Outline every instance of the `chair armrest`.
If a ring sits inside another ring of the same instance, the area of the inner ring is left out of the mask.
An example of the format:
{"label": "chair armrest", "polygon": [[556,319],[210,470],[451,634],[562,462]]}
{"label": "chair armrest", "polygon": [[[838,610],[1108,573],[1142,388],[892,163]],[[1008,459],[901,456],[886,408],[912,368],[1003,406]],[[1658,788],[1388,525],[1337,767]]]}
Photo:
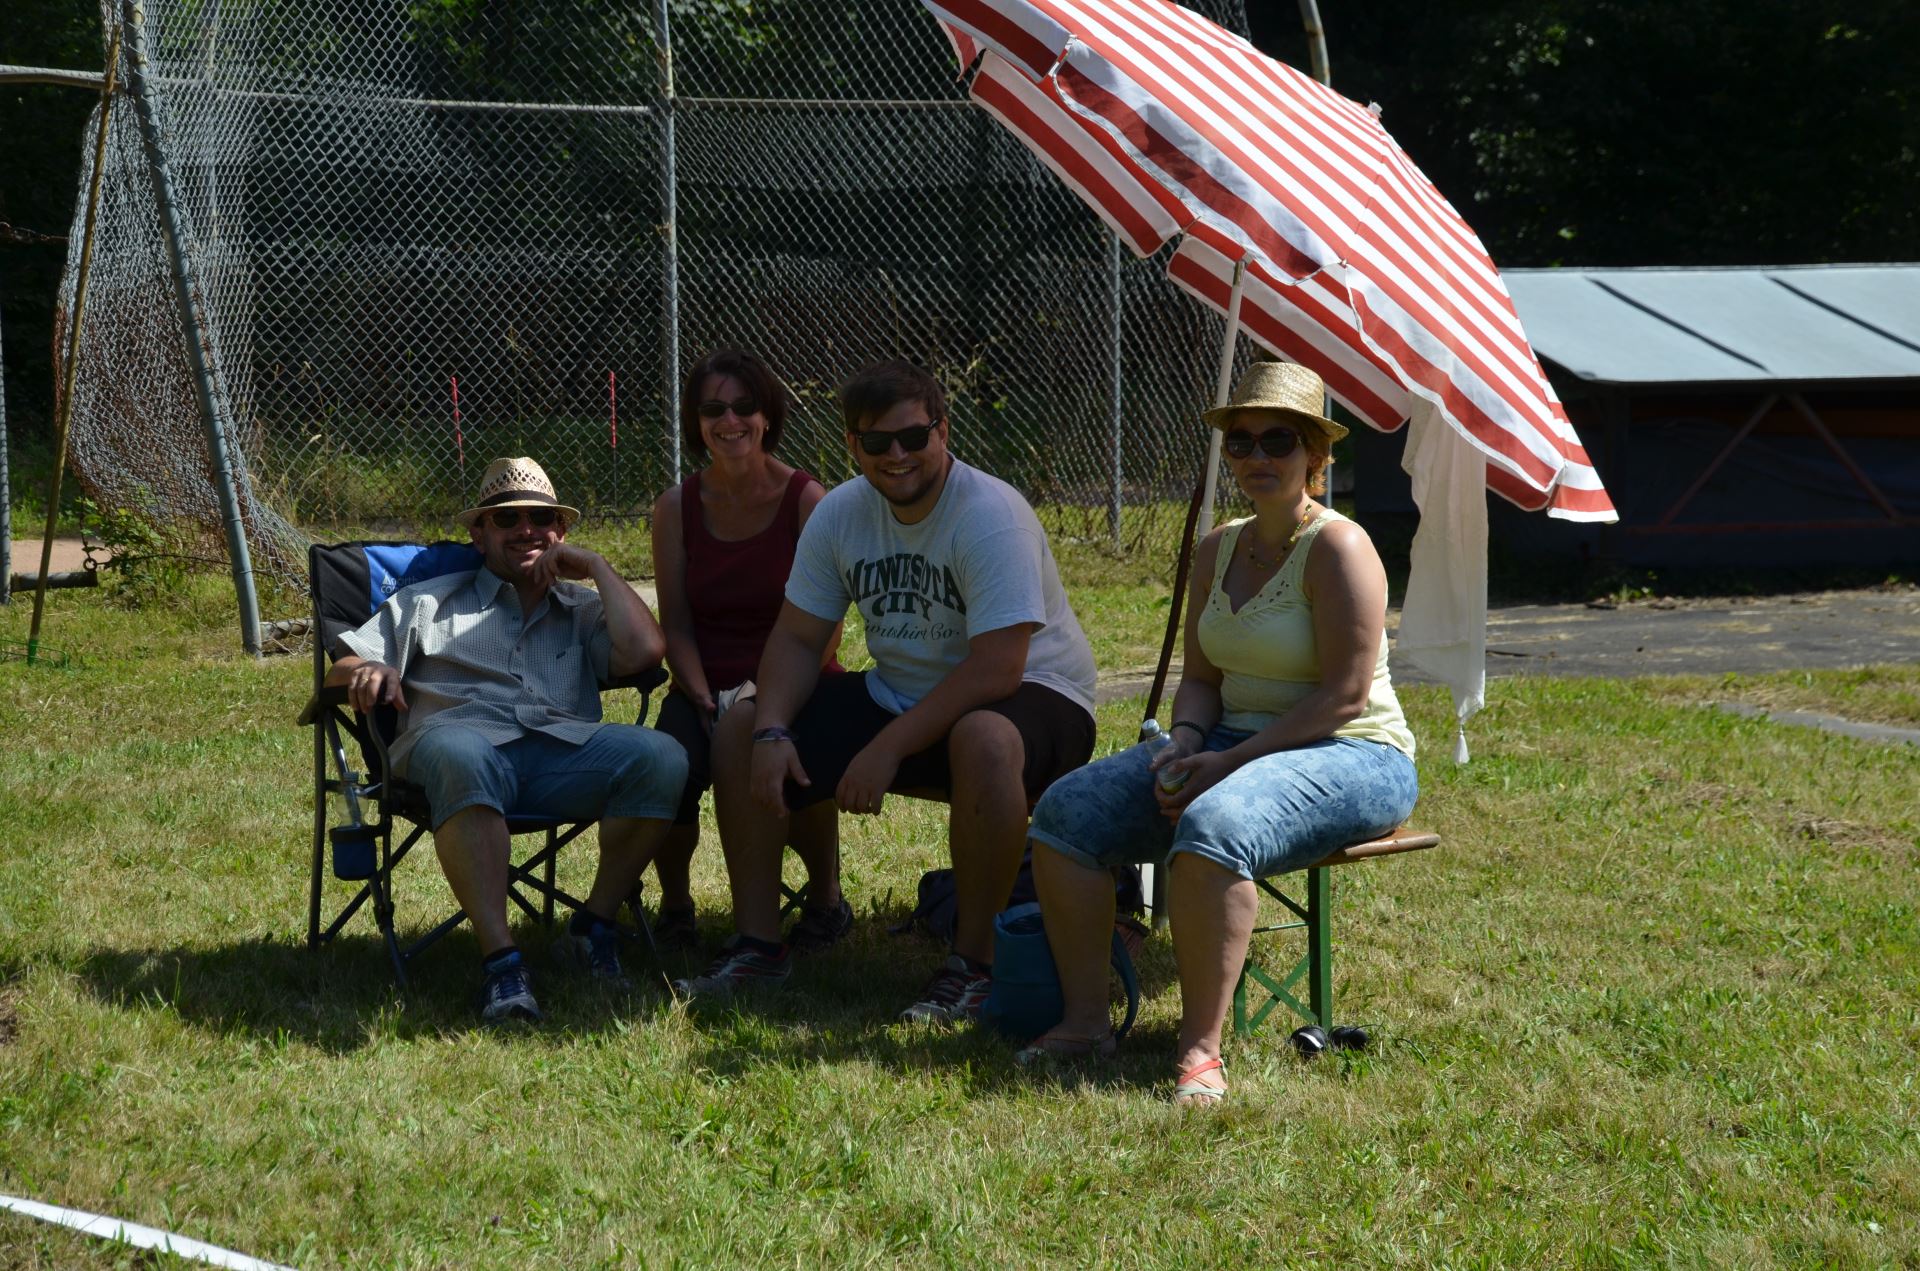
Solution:
{"label": "chair armrest", "polygon": [[298,726],[311,726],[318,722],[324,709],[330,706],[346,705],[348,699],[346,686],[321,686],[310,698],[297,719]]}
{"label": "chair armrest", "polygon": [[600,688],[602,692],[626,688],[635,688],[643,694],[647,694],[668,681],[670,675],[665,668],[657,665],[628,675],[613,677],[601,683]]}

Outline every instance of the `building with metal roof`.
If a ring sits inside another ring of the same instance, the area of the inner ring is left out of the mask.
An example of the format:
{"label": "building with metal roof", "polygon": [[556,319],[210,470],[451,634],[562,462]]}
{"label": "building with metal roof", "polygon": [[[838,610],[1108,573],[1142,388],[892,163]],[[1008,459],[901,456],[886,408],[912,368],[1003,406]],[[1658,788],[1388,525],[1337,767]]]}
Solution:
{"label": "building with metal roof", "polygon": [[[1719,268],[1526,269],[1503,272],[1521,321],[1622,515],[1616,527],[1526,526],[1525,543],[1536,551],[1601,555],[1631,564],[1920,566],[1920,264]],[[1406,487],[1382,470],[1398,464],[1399,438],[1370,438],[1359,446],[1359,509],[1393,512]]]}

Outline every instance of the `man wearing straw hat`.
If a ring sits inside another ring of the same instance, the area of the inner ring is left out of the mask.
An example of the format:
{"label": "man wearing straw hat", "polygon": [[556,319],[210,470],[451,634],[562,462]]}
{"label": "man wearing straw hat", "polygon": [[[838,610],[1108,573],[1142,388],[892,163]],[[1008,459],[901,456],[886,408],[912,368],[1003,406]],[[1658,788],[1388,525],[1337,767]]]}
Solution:
{"label": "man wearing straw hat", "polygon": [[674,815],[688,764],[679,744],[650,728],[600,722],[600,683],[658,665],[665,651],[662,633],[646,604],[602,556],[564,540],[579,510],[559,503],[544,469],[529,457],[495,459],[484,473],[478,501],[459,515],[483,561],[477,570],[452,573],[403,589],[342,643],[349,649],[327,676],[362,713],[389,704],[400,712],[401,730],[391,749],[395,772],[426,789],[436,852],[453,892],[474,928],[483,957],[482,1018],[488,1022],[542,1018],[506,920],[509,843],[506,813],[569,820],[599,818],[600,861],[585,908],[573,916],[564,946],[601,981],[623,982],[614,916],[657,850]]}

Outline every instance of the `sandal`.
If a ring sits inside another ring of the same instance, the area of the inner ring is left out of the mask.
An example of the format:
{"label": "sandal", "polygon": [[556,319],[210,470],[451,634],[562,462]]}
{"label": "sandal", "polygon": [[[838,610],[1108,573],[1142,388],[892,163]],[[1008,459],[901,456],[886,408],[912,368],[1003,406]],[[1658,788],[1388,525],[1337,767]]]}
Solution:
{"label": "sandal", "polygon": [[1077,1037],[1047,1033],[1015,1053],[1013,1062],[1022,1067],[1030,1067],[1053,1061],[1091,1057],[1101,1059],[1113,1057],[1118,1043],[1110,1028],[1096,1037]]}
{"label": "sandal", "polygon": [[796,955],[809,955],[821,952],[847,936],[853,928],[854,916],[850,904],[843,896],[835,906],[818,909],[805,906],[787,934],[786,941],[790,951]]}
{"label": "sandal", "polygon": [[1226,1086],[1202,1083],[1199,1078],[1216,1072],[1224,1083],[1225,1065],[1218,1057],[1201,1062],[1179,1073],[1173,1095],[1174,1106],[1185,1109],[1217,1107],[1228,1094]]}
{"label": "sandal", "polygon": [[651,929],[655,946],[662,951],[686,951],[698,949],[700,943],[695,908],[690,905],[684,907],[664,908],[655,916]]}

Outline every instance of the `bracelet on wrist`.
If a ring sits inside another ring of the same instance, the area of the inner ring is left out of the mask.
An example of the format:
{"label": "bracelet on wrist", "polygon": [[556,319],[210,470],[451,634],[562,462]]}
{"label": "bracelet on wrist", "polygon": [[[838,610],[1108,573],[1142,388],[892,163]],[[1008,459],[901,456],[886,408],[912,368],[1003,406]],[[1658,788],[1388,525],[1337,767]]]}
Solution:
{"label": "bracelet on wrist", "polygon": [[1183,727],[1193,730],[1203,743],[1208,735],[1207,730],[1195,722],[1188,720],[1176,720],[1169,728],[1169,733]]}
{"label": "bracelet on wrist", "polygon": [[777,725],[759,729],[752,734],[752,742],[757,743],[763,743],[784,741],[790,743],[798,741],[796,735],[786,727]]}

